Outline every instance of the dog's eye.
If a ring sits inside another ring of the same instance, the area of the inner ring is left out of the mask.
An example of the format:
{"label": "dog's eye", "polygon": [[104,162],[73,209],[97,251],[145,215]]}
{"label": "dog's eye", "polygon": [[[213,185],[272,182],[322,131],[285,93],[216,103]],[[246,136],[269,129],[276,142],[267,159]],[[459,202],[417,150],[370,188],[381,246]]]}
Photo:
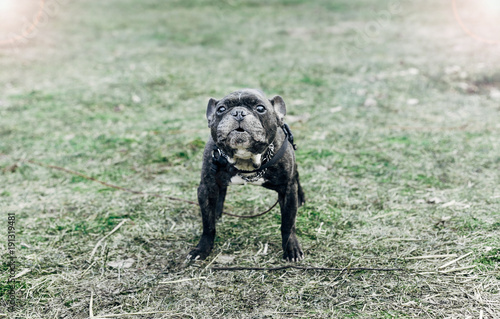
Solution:
{"label": "dog's eye", "polygon": [[259,104],[256,108],[256,111],[260,113],[264,113],[266,110],[266,108],[264,106],[260,105]]}
{"label": "dog's eye", "polygon": [[220,106],[217,110],[218,113],[222,113],[226,111],[226,107],[224,106]]}

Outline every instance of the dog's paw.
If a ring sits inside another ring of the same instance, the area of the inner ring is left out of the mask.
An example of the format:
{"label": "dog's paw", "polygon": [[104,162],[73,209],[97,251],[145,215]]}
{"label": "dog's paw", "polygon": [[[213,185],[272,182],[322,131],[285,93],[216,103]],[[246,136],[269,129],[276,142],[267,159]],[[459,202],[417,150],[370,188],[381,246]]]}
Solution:
{"label": "dog's paw", "polygon": [[193,249],[186,257],[186,261],[192,261],[201,260],[205,260],[208,256],[211,250],[201,249],[197,247],[198,248]]}
{"label": "dog's paw", "polygon": [[291,237],[285,245],[284,250],[283,259],[290,262],[298,262],[304,259],[304,253],[302,250],[298,241],[295,237]]}
{"label": "dog's paw", "polygon": [[203,260],[207,258],[211,251],[213,247],[214,238],[209,236],[204,236],[202,235],[198,244],[195,249],[194,249],[186,256],[186,260],[188,261],[195,260]]}

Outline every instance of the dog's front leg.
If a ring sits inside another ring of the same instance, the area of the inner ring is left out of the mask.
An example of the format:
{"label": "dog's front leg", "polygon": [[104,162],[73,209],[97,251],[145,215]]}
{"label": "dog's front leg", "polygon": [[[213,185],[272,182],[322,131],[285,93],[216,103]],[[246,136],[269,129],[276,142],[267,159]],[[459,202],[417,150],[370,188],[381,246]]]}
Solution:
{"label": "dog's front leg", "polygon": [[216,231],[216,221],[217,215],[216,210],[219,194],[219,187],[215,185],[208,185],[201,183],[198,189],[198,199],[201,210],[203,229],[202,235],[196,248],[190,252],[187,258],[193,260],[199,259],[204,260],[210,253],[213,247]]}
{"label": "dog's front leg", "polygon": [[279,201],[281,209],[281,224],[282,246],[284,253],[283,258],[288,261],[296,262],[301,260],[304,258],[304,254],[301,248],[295,232],[295,223],[298,206],[298,186],[296,182],[294,182],[289,185],[284,193],[279,193]]}

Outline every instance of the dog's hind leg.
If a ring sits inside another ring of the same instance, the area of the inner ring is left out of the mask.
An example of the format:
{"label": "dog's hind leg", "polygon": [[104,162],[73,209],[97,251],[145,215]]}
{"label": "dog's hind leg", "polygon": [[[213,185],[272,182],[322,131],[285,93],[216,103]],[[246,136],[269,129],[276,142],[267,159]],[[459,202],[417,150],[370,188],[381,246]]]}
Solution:
{"label": "dog's hind leg", "polygon": [[305,195],[298,179],[297,177],[298,193],[298,205],[299,207],[303,205],[304,204],[306,200],[305,199]]}
{"label": "dog's hind leg", "polygon": [[216,219],[218,219],[222,216],[224,204],[225,199],[227,191],[227,187],[221,187],[219,190],[219,195],[217,200],[216,209]]}
{"label": "dog's hind leg", "polygon": [[297,165],[295,165],[295,178],[297,185],[298,205],[299,207],[303,205],[305,202],[305,195],[300,183],[299,178],[299,174],[297,170]]}

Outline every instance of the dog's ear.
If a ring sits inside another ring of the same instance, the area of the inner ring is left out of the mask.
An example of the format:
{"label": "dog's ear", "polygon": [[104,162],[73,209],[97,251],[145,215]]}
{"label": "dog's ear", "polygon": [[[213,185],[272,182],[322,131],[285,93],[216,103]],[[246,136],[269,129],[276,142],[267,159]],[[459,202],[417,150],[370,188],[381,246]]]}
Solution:
{"label": "dog's ear", "polygon": [[282,125],[283,125],[285,114],[286,116],[286,106],[284,101],[281,96],[276,96],[269,100],[273,106],[275,111],[276,112],[280,127]]}
{"label": "dog's ear", "polygon": [[208,122],[209,128],[214,119],[214,117],[216,110],[216,105],[218,102],[218,101],[212,98],[210,98],[207,106],[206,115]]}

